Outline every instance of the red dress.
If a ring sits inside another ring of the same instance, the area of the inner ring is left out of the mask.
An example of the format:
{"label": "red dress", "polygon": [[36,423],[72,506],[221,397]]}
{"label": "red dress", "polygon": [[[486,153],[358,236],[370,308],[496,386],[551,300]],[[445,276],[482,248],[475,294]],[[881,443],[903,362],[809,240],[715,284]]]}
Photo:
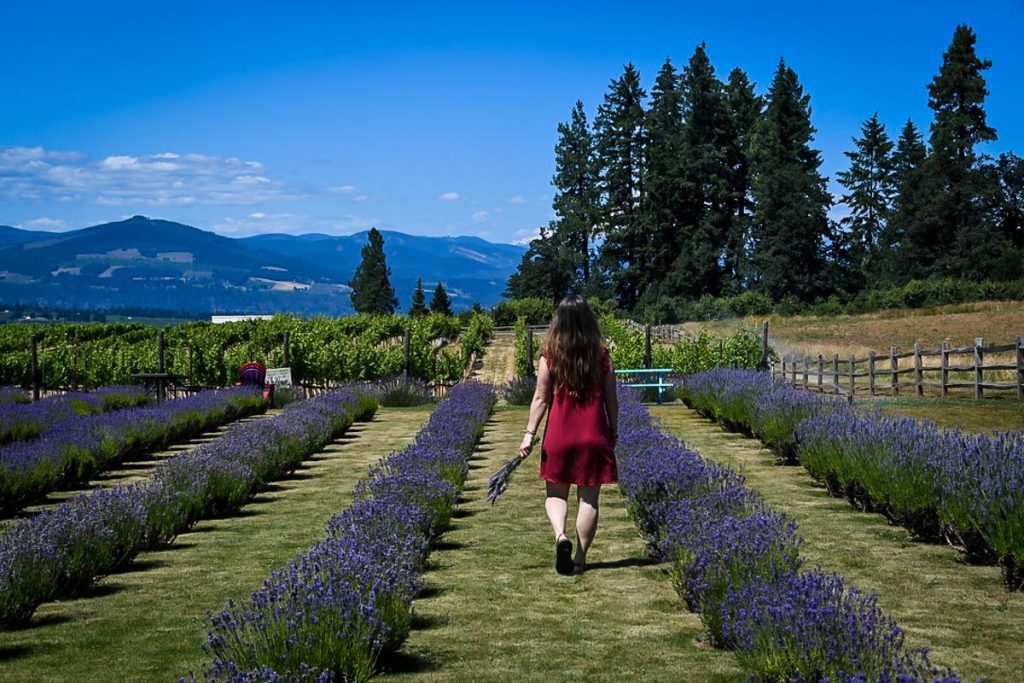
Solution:
{"label": "red dress", "polygon": [[[604,403],[604,383],[600,390],[589,398],[581,400],[572,397],[564,387],[554,394],[550,407],[542,443],[540,477],[552,483],[566,483],[587,486],[616,483],[618,479],[618,474],[613,442]],[[602,366],[605,373],[610,372],[610,360],[606,348],[602,353]]]}

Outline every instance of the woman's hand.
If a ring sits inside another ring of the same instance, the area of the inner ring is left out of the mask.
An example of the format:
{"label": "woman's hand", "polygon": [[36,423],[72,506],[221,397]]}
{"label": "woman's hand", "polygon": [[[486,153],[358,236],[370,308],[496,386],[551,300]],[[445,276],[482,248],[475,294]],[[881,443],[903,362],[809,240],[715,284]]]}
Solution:
{"label": "woman's hand", "polygon": [[532,451],[533,447],[534,436],[526,432],[523,437],[519,450],[520,458],[524,459],[529,456]]}

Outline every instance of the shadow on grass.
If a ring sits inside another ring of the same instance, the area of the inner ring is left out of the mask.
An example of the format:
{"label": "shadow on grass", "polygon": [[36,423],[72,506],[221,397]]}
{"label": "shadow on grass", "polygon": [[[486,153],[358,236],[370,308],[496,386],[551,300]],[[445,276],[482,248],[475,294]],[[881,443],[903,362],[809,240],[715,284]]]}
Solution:
{"label": "shadow on grass", "polygon": [[0,662],[16,659],[30,655],[35,648],[35,646],[27,645],[17,645],[13,646],[0,646]]}
{"label": "shadow on grass", "polygon": [[434,658],[420,653],[413,653],[402,651],[398,651],[382,657],[379,663],[382,673],[399,674],[425,673],[440,671],[441,663]]}
{"label": "shadow on grass", "polygon": [[42,617],[34,616],[29,620],[22,623],[12,624],[4,626],[4,630],[11,632],[26,631],[39,628],[45,628],[49,626],[54,626],[66,623],[72,620],[68,614],[52,614]]}
{"label": "shadow on grass", "polygon": [[477,512],[463,508],[457,508],[452,514],[452,518],[458,519],[470,517],[478,513]]}
{"label": "shadow on grass", "polygon": [[618,560],[587,563],[587,571],[617,569],[633,567],[646,567],[660,564],[657,560],[647,557],[635,557]]}
{"label": "shadow on grass", "polygon": [[437,551],[445,551],[461,549],[467,547],[463,543],[455,541],[441,541],[433,545],[433,549]]}
{"label": "shadow on grass", "polygon": [[428,599],[436,597],[446,592],[446,589],[438,585],[425,586],[420,590],[415,599],[419,600],[424,599]]}

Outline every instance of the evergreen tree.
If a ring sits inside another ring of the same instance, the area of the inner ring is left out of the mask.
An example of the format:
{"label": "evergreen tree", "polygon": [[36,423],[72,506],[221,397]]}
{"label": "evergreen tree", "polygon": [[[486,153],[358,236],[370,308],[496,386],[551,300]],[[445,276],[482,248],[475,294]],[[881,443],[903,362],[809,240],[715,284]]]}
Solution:
{"label": "evergreen tree", "polygon": [[861,125],[861,138],[854,138],[855,150],[843,153],[850,159],[850,168],[838,173],[838,182],[848,191],[841,199],[851,212],[839,222],[848,233],[849,255],[852,271],[845,273],[843,289],[851,293],[862,288],[865,283],[874,281],[879,271],[879,259],[880,241],[890,215],[895,191],[893,163],[891,157],[893,145],[876,113]]}
{"label": "evergreen tree", "polygon": [[425,293],[422,286],[422,279],[418,277],[412,297],[411,306],[409,310],[409,316],[421,316],[427,314],[427,309],[425,303]]}
{"label": "evergreen tree", "polygon": [[996,179],[994,183],[996,190],[994,209],[995,219],[1001,233],[1018,249],[1024,249],[1024,159],[1011,152],[1000,155],[995,166]]}
{"label": "evergreen tree", "polygon": [[537,298],[559,301],[571,290],[574,278],[574,255],[568,246],[558,241],[553,235],[553,230],[541,228],[539,237],[531,241],[528,249],[524,254],[516,272],[510,276],[504,295],[511,299],[528,298]]}
{"label": "evergreen tree", "polygon": [[383,245],[384,241],[380,232],[375,228],[371,228],[368,235],[368,241],[361,251],[361,261],[348,285],[351,287],[350,298],[357,313],[393,314],[399,304],[390,281],[391,270],[386,263]]}
{"label": "evergreen tree", "polygon": [[716,75],[702,43],[695,50],[683,72],[680,86],[682,111],[685,122],[682,128],[682,184],[686,201],[681,223],[677,255],[669,279],[672,294],[688,299],[696,299],[705,294],[716,296],[721,294],[722,276],[720,262],[730,230],[732,206],[730,199],[730,169],[728,164],[730,123],[724,97],[724,86]]}
{"label": "evergreen tree", "polygon": [[630,62],[620,78],[613,80],[595,119],[595,133],[600,171],[600,186],[603,198],[602,215],[605,239],[601,255],[605,268],[610,271],[617,300],[622,307],[630,310],[635,306],[640,293],[641,279],[648,265],[646,261],[648,238],[639,210],[644,194],[645,115],[643,101],[646,94],[641,85],[638,70]]}
{"label": "evergreen tree", "polygon": [[451,304],[446,291],[442,283],[438,282],[433,294],[430,304],[430,312],[447,316],[452,316]]}
{"label": "evergreen tree", "polygon": [[934,262],[926,255],[933,253],[931,230],[925,215],[926,193],[926,171],[927,150],[921,134],[909,118],[902,130],[892,157],[894,195],[891,214],[880,237],[880,284],[887,285],[901,284],[916,277],[927,277],[931,272]]}
{"label": "evergreen tree", "polygon": [[756,203],[754,218],[755,244],[752,258],[758,273],[757,287],[777,301],[790,295],[807,302],[824,292],[825,243],[830,230],[827,214],[831,199],[826,187],[826,179],[818,172],[821,162],[820,152],[810,147],[815,130],[810,121],[810,101],[793,70],[781,60],[770,87],[765,113],[755,128],[751,142],[752,188]]}
{"label": "evergreen tree", "polygon": [[646,273],[639,273],[643,307],[652,306],[663,294],[660,280],[668,273],[677,255],[681,228],[680,221],[685,206],[681,174],[683,120],[679,88],[679,74],[670,60],[666,59],[651,91],[651,100],[646,123],[646,152],[643,202],[641,208],[643,225],[650,239],[645,246],[649,252],[645,259],[649,266]]}
{"label": "evergreen tree", "polygon": [[553,207],[557,215],[556,239],[562,242],[570,252],[575,252],[581,283],[585,287],[590,280],[591,261],[590,246],[600,220],[600,193],[597,183],[597,168],[594,153],[594,145],[582,102],[577,100],[569,123],[561,123],[558,127],[559,138],[556,148],[556,170],[553,181],[556,191],[553,202]]}
{"label": "evergreen tree", "polygon": [[755,93],[753,84],[741,69],[735,67],[730,73],[726,91],[726,99],[730,128],[727,162],[730,169],[730,187],[731,219],[723,256],[723,294],[734,295],[745,289],[749,273],[749,260],[748,247],[751,237],[751,215],[753,211],[753,200],[751,186],[749,154],[750,139],[755,125],[761,116],[762,101]]}
{"label": "evergreen tree", "polygon": [[930,138],[931,155],[927,164],[930,202],[928,216],[936,238],[938,274],[978,280],[988,275],[988,259],[1003,247],[1001,238],[992,222],[986,218],[980,197],[992,189],[985,186],[987,176],[979,166],[975,145],[996,139],[996,131],[987,125],[983,102],[988,93],[982,72],[991,67],[991,61],[978,58],[975,51],[976,35],[967,25],[959,25],[956,30],[938,73],[929,85],[929,106],[934,112]]}

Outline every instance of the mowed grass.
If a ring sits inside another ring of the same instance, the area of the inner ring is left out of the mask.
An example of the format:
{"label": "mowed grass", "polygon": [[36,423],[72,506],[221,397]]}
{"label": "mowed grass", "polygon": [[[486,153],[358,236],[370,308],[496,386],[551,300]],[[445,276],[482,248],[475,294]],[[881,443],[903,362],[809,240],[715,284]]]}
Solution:
{"label": "mowed grass", "polygon": [[104,579],[84,598],[42,605],[28,628],[0,633],[0,681],[169,681],[192,671],[200,675],[203,661],[199,646],[205,637],[206,612],[220,610],[228,598],[246,596],[277,568],[322,537],[329,517],[349,504],[351,488],[377,459],[409,443],[429,414],[429,407],[380,410],[371,423],[356,423],[347,434],[305,462],[293,477],[276,483],[260,494],[235,517],[201,522],[165,550],[141,554],[127,571]]}
{"label": "mowed grass", "polygon": [[905,629],[910,645],[931,647],[934,663],[955,668],[967,681],[982,677],[993,683],[1024,681],[1024,593],[1007,593],[1002,587],[999,568],[964,565],[953,548],[913,542],[903,528],[891,526],[880,515],[855,512],[845,501],[833,498],[800,467],[775,466],[773,456],[755,440],[721,431],[720,427],[678,404],[651,409],[670,429],[704,457],[730,466],[745,474],[749,486],[760,492],[768,502],[794,516],[807,543],[801,553],[808,565],[819,565],[844,576],[851,585],[878,593],[880,605]]}
{"label": "mowed grass", "polygon": [[[409,639],[378,680],[389,683],[421,681],[731,681],[745,681],[732,654],[706,647],[700,640],[702,629],[696,616],[687,612],[660,567],[650,563],[616,486],[603,488],[600,525],[588,559],[592,568],[582,576],[560,576],[554,572],[554,540],[544,512],[544,484],[538,477],[539,451],[523,464],[494,508],[486,500],[487,478],[515,453],[528,415],[525,408],[499,409],[487,425],[483,439],[471,462],[471,471],[460,510],[430,562],[425,595],[414,602],[416,619]],[[570,525],[575,514],[574,492],[570,498]]]}
{"label": "mowed grass", "polygon": [[884,397],[868,398],[858,397],[857,401],[858,405],[873,406],[888,414],[902,414],[921,419],[932,420],[942,427],[951,428],[956,427],[967,431],[979,433],[997,430],[1024,430],[1024,402],[1015,400],[992,400],[924,398]]}

